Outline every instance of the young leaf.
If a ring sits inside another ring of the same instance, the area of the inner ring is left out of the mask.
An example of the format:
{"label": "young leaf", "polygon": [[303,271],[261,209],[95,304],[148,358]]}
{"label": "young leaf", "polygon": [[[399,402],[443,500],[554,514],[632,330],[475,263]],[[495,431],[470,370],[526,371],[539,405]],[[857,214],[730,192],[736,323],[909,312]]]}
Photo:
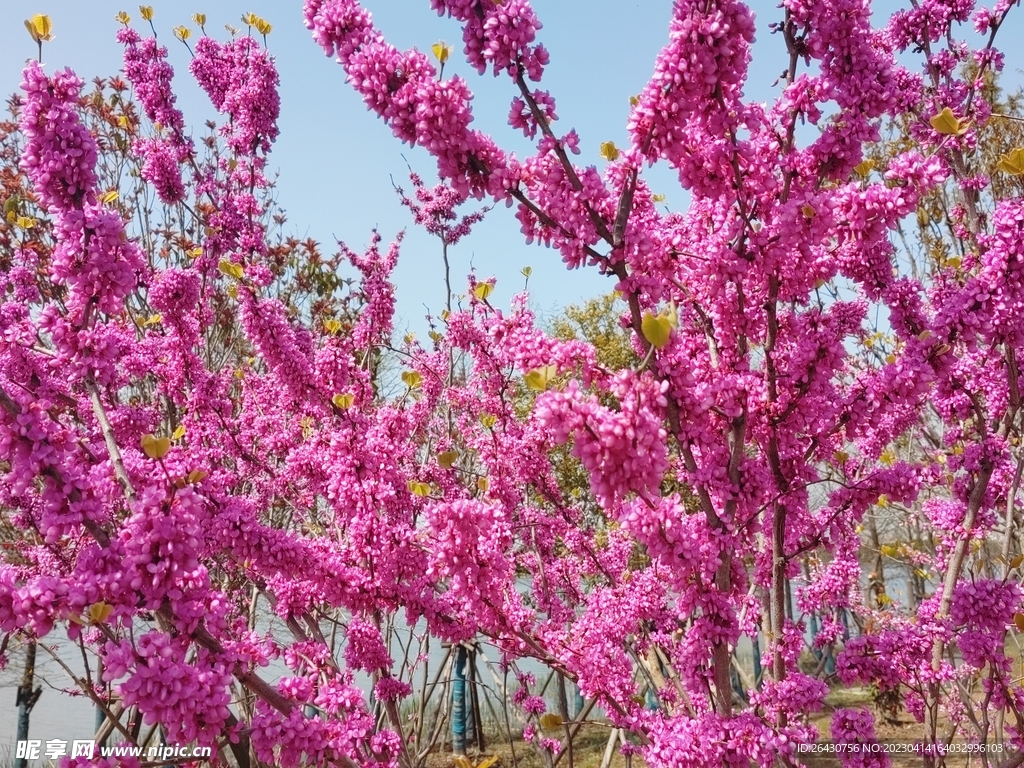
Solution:
{"label": "young leaf", "polygon": [[333,395],[332,399],[332,403],[340,409],[344,410],[350,408],[354,402],[354,395],[350,393],[339,394],[341,393]]}
{"label": "young leaf", "polygon": [[91,622],[95,624],[106,622],[109,618],[113,611],[113,606],[102,601],[91,604],[88,610],[88,615]]}
{"label": "young leaf", "polygon": [[668,344],[671,335],[672,325],[671,318],[663,314],[655,315],[648,312],[643,315],[641,326],[642,332],[645,338],[651,345],[657,349],[661,349]]}
{"label": "young leaf", "polygon": [[613,141],[605,141],[600,146],[600,156],[608,161],[616,161],[620,155],[620,153]]}
{"label": "young leaf", "polygon": [[176,441],[181,440],[185,436],[186,432],[186,427],[183,425],[179,425],[172,434],[172,440]]}
{"label": "young leaf", "polygon": [[869,159],[868,159],[861,162],[861,163],[854,167],[854,172],[862,178],[866,178],[874,167],[874,161]]}
{"label": "young leaf", "polygon": [[429,484],[414,480],[409,480],[407,483],[407,488],[413,495],[421,497],[428,497],[431,492],[431,487]]}
{"label": "young leaf", "polygon": [[422,380],[422,375],[416,371],[404,371],[401,375],[402,381],[411,389],[415,389],[421,386]]}
{"label": "young leaf", "polygon": [[458,451],[446,451],[439,454],[437,458],[440,466],[445,469],[450,469],[458,459],[459,455]]}
{"label": "young leaf", "polygon": [[443,41],[436,42],[438,43],[433,44],[431,49],[440,64],[444,65],[449,59],[453,49],[452,47]]}
{"label": "young leaf", "polygon": [[539,725],[544,730],[552,730],[561,727],[564,721],[560,714],[553,713],[546,713],[539,718]]}
{"label": "young leaf", "polygon": [[51,18],[47,15],[41,14],[36,14],[24,22],[28,30],[30,35],[35,42],[40,43],[44,41],[49,41],[53,39]]}
{"label": "young leaf", "polygon": [[1024,147],[1018,147],[1003,155],[1002,155],[997,165],[997,170],[1011,175],[1018,176],[1024,174]]}
{"label": "young leaf", "polygon": [[483,282],[485,283],[478,283],[474,289],[474,295],[482,301],[486,301],[493,292],[494,288],[492,284]]}
{"label": "young leaf", "polygon": [[233,262],[228,259],[221,259],[218,265],[219,270],[224,274],[239,279],[243,278],[244,273],[244,266]]}
{"label": "young leaf", "polygon": [[528,388],[533,391],[542,392],[547,390],[551,382],[557,376],[557,367],[553,365],[546,365],[537,369],[532,370],[525,374],[524,380]]}
{"label": "young leaf", "polygon": [[949,107],[944,107],[941,112],[930,118],[930,123],[937,132],[944,135],[950,135],[961,136],[970,128],[970,121],[962,122],[957,118]]}
{"label": "young leaf", "polygon": [[169,452],[171,445],[170,439],[166,437],[157,437],[152,434],[145,434],[141,440],[141,446],[143,451],[149,458],[158,460],[163,458]]}

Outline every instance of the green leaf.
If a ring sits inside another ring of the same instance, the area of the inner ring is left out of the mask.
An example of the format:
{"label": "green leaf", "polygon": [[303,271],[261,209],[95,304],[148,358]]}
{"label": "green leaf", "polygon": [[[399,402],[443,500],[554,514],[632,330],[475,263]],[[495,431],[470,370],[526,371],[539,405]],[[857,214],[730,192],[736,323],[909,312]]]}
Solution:
{"label": "green leaf", "polygon": [[656,349],[660,349],[667,345],[671,337],[672,325],[671,318],[667,315],[663,314],[655,315],[648,312],[643,315],[641,326],[642,333],[647,341]]}
{"label": "green leaf", "polygon": [[141,440],[141,446],[144,453],[151,459],[161,459],[169,452],[171,445],[170,439],[166,437],[157,437],[152,434],[145,434]]}
{"label": "green leaf", "polygon": [[340,409],[344,410],[350,408],[354,402],[354,395],[351,393],[339,393],[332,396],[332,403]]}
{"label": "green leaf", "polygon": [[239,279],[243,278],[244,273],[244,269],[243,265],[235,263],[227,259],[221,259],[218,265],[219,270],[224,274]]}
{"label": "green leaf", "polygon": [[407,488],[413,495],[421,497],[428,497],[431,492],[431,487],[429,484],[414,480],[409,480],[407,483]]}
{"label": "green leaf", "polygon": [[432,45],[432,51],[440,64],[444,65],[450,57],[453,48],[442,40]]}
{"label": "green leaf", "polygon": [[600,146],[600,154],[603,159],[610,161],[616,161],[620,155],[620,153],[618,149],[612,141],[602,142]]}
{"label": "green leaf", "polygon": [[525,374],[524,380],[528,388],[533,391],[542,392],[547,390],[551,382],[557,376],[557,367],[553,365],[546,365],[537,369],[532,370]]}

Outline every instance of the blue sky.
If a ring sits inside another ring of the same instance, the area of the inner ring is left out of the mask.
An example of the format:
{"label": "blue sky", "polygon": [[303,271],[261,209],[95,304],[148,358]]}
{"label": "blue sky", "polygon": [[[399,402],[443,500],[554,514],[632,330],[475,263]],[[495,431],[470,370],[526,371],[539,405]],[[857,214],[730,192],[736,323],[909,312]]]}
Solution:
{"label": "blue sky", "polygon": [[[242,12],[254,11],[275,25],[268,42],[280,68],[282,104],[281,134],[271,157],[271,167],[280,169],[279,199],[289,215],[288,234],[317,239],[330,251],[336,238],[358,247],[367,242],[372,228],[377,225],[386,240],[402,228],[409,228],[397,274],[400,325],[423,329],[424,304],[436,312],[444,301],[440,251],[435,241],[411,227],[407,212],[399,205],[390,182],[405,182],[406,160],[430,182],[435,165],[423,150],[401,145],[344,82],[344,71],[315,45],[303,25],[300,0],[194,0],[194,7],[156,1],[154,22],[175,66],[179,103],[191,125],[200,127],[213,110],[187,73],[188,51],[170,35],[172,26],[191,23],[193,11],[207,14],[207,30],[220,37],[226,22],[239,26]],[[532,0],[544,27],[539,34],[553,57],[542,85],[555,95],[562,133],[575,126],[582,137],[582,163],[602,164],[597,150],[603,140],[625,145],[629,95],[638,93],[651,73],[658,50],[667,40],[670,0]],[[502,306],[522,285],[521,267],[532,266],[530,285],[533,304],[541,314],[612,289],[612,282],[590,270],[566,272],[556,251],[524,244],[511,208],[497,207],[452,254],[454,282],[458,287],[472,264],[481,276],[497,275],[499,284],[493,300]],[[461,31],[457,23],[432,12],[427,0],[368,0],[364,3],[393,45],[426,49],[439,39],[455,44],[455,52],[445,71],[465,76],[474,90],[475,126],[491,133],[503,147],[526,154],[529,145],[505,124],[514,87],[506,77],[478,76],[461,58]],[[69,65],[86,80],[118,71],[121,49],[115,40],[117,11],[127,10],[141,31],[137,6],[109,0],[37,0],[19,7],[19,14],[49,13],[56,37],[43,51],[48,71]],[[786,63],[781,38],[768,33],[768,24],[782,17],[776,3],[762,0],[752,4],[757,17],[758,39],[746,93],[757,100],[769,101],[778,90],[771,85]],[[23,64],[36,48],[16,16],[0,26],[0,88],[5,94],[17,89]],[[676,207],[687,201],[670,171],[658,166],[647,174],[649,182]]]}

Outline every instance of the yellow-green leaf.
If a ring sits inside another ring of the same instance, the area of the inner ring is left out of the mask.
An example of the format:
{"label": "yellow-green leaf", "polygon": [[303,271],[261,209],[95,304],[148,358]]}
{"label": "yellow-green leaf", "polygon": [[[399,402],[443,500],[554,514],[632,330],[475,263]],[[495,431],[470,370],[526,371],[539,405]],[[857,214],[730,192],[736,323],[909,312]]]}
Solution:
{"label": "yellow-green leaf", "polygon": [[998,170],[1011,175],[1018,176],[1024,174],[1024,147],[1018,147],[1003,155],[1002,155],[997,165]]}
{"label": "yellow-green leaf", "polygon": [[108,620],[113,611],[113,606],[101,601],[93,604],[89,607],[88,614],[89,618],[92,623],[103,623]]}
{"label": "yellow-green leaf", "polygon": [[431,492],[431,487],[429,484],[414,480],[409,480],[407,483],[407,488],[413,495],[421,497],[428,497]]}
{"label": "yellow-green leaf", "polygon": [[328,319],[323,321],[324,330],[331,334],[337,334],[342,328],[342,322],[337,319]]}
{"label": "yellow-green leaf", "polygon": [[172,440],[177,441],[181,440],[186,434],[186,427],[182,424],[176,428],[172,434]]}
{"label": "yellow-green leaf", "polygon": [[169,452],[171,445],[170,439],[166,437],[157,437],[152,434],[145,434],[141,440],[141,446],[144,453],[151,459],[161,459]]}
{"label": "yellow-green leaf", "polygon": [[155,12],[151,6],[141,6],[140,4],[139,11],[140,9],[140,14],[145,21],[151,21]]}
{"label": "yellow-green leaf", "polygon": [[187,27],[182,25],[173,28],[173,32],[176,38],[183,42],[187,41],[187,40],[191,35],[191,30]]}
{"label": "yellow-green leaf", "polygon": [[117,190],[109,190],[100,197],[100,201],[105,204],[109,204],[114,202],[118,200],[119,194]]}
{"label": "yellow-green leaf", "polygon": [[496,425],[497,421],[497,416],[493,414],[482,414],[480,417],[480,421],[483,426],[488,429],[492,429]]}
{"label": "yellow-green leaf", "polygon": [[354,394],[350,393],[339,393],[332,396],[332,403],[340,409],[344,410],[350,408],[354,403]]}
{"label": "yellow-green leaf", "polygon": [[192,15],[192,19],[197,25],[201,27],[205,25],[206,21],[206,15],[203,13],[196,13]]}
{"label": "yellow-green leaf", "polygon": [[477,479],[477,487],[480,492],[486,493],[489,489],[490,484],[488,477],[481,477]]}
{"label": "yellow-green leaf", "polygon": [[600,153],[601,157],[608,161],[616,161],[620,155],[620,153],[613,141],[605,141],[600,146]]}
{"label": "yellow-green leaf", "polygon": [[493,292],[494,286],[489,283],[478,283],[474,289],[474,295],[482,301],[486,301]]}
{"label": "yellow-green leaf", "polygon": [[31,229],[35,227],[37,223],[36,219],[31,217],[21,216],[16,217],[16,223],[18,227],[26,230]]}
{"label": "yellow-green leaf", "polygon": [[1024,632],[1024,613],[1017,612],[1014,616],[1014,624],[1016,627],[1018,632]]}
{"label": "yellow-green leaf", "polygon": [[253,25],[261,35],[265,37],[271,33],[272,29],[272,25],[265,19],[258,16],[254,16],[253,21]]}
{"label": "yellow-green leaf", "polygon": [[1015,569],[1020,567],[1024,562],[1024,554],[1019,554],[1012,558],[1009,564],[1011,569]]}
{"label": "yellow-green leaf", "polygon": [[453,48],[442,40],[432,45],[432,51],[440,64],[444,65],[450,57]]}
{"label": "yellow-green leaf", "polygon": [[227,259],[223,259],[219,262],[218,266],[221,272],[226,275],[239,279],[243,278],[244,272],[244,266],[233,262]]}
{"label": "yellow-green leaf", "polygon": [[422,377],[420,373],[416,371],[404,371],[401,375],[402,381],[411,389],[416,389],[422,384]]}
{"label": "yellow-green leaf", "polygon": [[149,316],[144,322],[144,326],[149,326],[158,324],[162,322],[162,315],[158,313]]}
{"label": "yellow-green leaf", "polygon": [[459,455],[458,451],[445,451],[437,455],[437,459],[440,466],[445,469],[450,469],[458,459]]}
{"label": "yellow-green leaf", "polygon": [[528,388],[533,391],[542,392],[547,390],[551,382],[557,376],[557,367],[554,365],[546,365],[537,369],[532,370],[525,374],[524,380]]}
{"label": "yellow-green leaf", "polygon": [[547,730],[553,730],[562,727],[564,721],[560,714],[552,713],[546,713],[539,718],[539,724],[542,729]]}
{"label": "yellow-green leaf", "polygon": [[929,122],[938,133],[945,135],[952,135],[961,136],[970,128],[970,121],[963,122],[957,118],[949,107],[944,107],[941,112],[931,117]]}
{"label": "yellow-green leaf", "polygon": [[129,24],[131,20],[128,13],[122,10],[115,16],[115,20],[125,25]]}
{"label": "yellow-green leaf", "polygon": [[40,14],[36,14],[24,22],[28,30],[30,35],[35,42],[40,43],[44,41],[49,41],[53,39],[52,28],[52,21],[48,15]]}
{"label": "yellow-green leaf", "polygon": [[861,163],[854,167],[854,172],[862,178],[866,178],[874,167],[875,164],[873,160],[868,159],[861,162]]}
{"label": "yellow-green leaf", "polygon": [[667,345],[671,336],[672,324],[670,317],[664,314],[655,315],[648,312],[643,315],[641,326],[642,333],[647,341],[656,349],[660,349]]}
{"label": "yellow-green leaf", "polygon": [[187,475],[186,479],[189,484],[195,484],[200,482],[207,477],[209,473],[201,469],[197,469],[192,471]]}
{"label": "yellow-green leaf", "polygon": [[524,277],[529,278],[532,274],[532,267],[526,265],[521,271]]}

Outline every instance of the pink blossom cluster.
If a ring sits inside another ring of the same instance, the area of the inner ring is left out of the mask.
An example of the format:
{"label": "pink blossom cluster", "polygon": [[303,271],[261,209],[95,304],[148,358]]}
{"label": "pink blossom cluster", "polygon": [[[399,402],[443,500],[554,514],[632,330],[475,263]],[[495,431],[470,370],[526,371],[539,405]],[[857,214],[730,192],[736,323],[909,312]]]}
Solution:
{"label": "pink blossom cluster", "polygon": [[892,761],[884,750],[876,751],[870,748],[877,743],[874,725],[874,718],[870,712],[864,709],[837,709],[832,716],[831,733],[834,743],[850,746],[839,755],[844,768],[888,768]]}
{"label": "pink blossom cluster", "polygon": [[221,128],[229,146],[240,155],[253,156],[258,151],[267,153],[278,134],[277,120],[280,110],[280,100],[277,88],[279,79],[272,57],[253,37],[247,35],[238,37],[227,43],[221,43],[205,35],[196,42],[195,55],[190,64],[190,71],[211,100],[215,109],[231,118]]}
{"label": "pink blossom cluster", "polygon": [[546,393],[538,402],[537,417],[557,441],[573,440],[573,450],[590,474],[593,492],[598,500],[609,509],[633,492],[643,495],[655,492],[668,465],[665,444],[666,435],[661,424],[661,409],[665,407],[664,387],[647,377],[639,378],[624,371],[610,384],[609,389],[619,399],[619,410],[612,410],[600,404],[596,396],[584,394],[574,379],[564,391]]}
{"label": "pink blossom cluster", "polygon": [[105,651],[106,670],[103,677],[108,681],[128,677],[117,686],[126,706],[138,705],[148,724],[161,723],[167,730],[167,739],[173,743],[198,743],[214,747],[231,715],[230,710],[232,677],[229,664],[201,649],[191,661],[186,661],[186,646],[163,632],[149,632],[138,638],[134,645],[126,643],[117,648],[108,645]]}
{"label": "pink blossom cluster", "polygon": [[138,245],[125,241],[124,225],[119,215],[97,201],[95,186],[96,142],[81,123],[74,109],[83,83],[68,69],[48,78],[38,64],[32,63],[25,68],[22,88],[26,96],[19,123],[26,140],[21,164],[34,185],[41,205],[56,218],[58,244],[52,258],[51,270],[54,279],[72,288],[69,303],[75,312],[83,313],[87,302],[94,302],[101,312],[116,313],[124,297],[134,289],[144,264]]}
{"label": "pink blossom cluster", "polygon": [[186,197],[180,165],[195,153],[192,139],[186,136],[184,118],[180,110],[175,106],[176,98],[172,89],[173,69],[167,61],[167,48],[159,45],[155,37],[142,38],[132,27],[125,26],[117,35],[118,42],[124,45],[124,73],[135,89],[135,94],[142,106],[148,119],[157,127],[157,137],[137,139],[134,145],[136,151],[143,159],[142,177],[152,184],[163,202],[170,204],[178,203]]}

